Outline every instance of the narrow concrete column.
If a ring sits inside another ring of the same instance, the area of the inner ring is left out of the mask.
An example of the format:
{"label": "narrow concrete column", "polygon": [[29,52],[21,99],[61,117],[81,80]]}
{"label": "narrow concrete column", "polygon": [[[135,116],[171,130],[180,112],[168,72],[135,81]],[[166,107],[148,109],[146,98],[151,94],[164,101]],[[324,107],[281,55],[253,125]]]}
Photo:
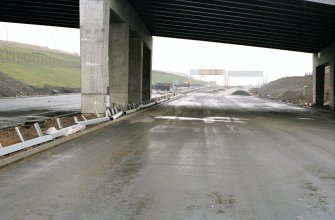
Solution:
{"label": "narrow concrete column", "polygon": [[334,109],[335,107],[335,61],[334,59],[329,62],[330,72],[330,107]]}
{"label": "narrow concrete column", "polygon": [[129,74],[128,89],[129,97],[128,99],[129,103],[141,103],[142,101],[142,92],[143,60],[143,41],[139,38],[130,38],[129,43]]}
{"label": "narrow concrete column", "polygon": [[317,53],[314,53],[313,56],[313,83],[312,81],[313,89],[313,95],[312,100],[313,98],[312,103],[314,105],[316,105],[316,79],[317,79],[316,68],[319,64],[318,61],[318,57]]}
{"label": "narrow concrete column", "polygon": [[151,79],[152,61],[152,53],[150,49],[146,47],[144,47],[143,50],[143,71],[142,90],[142,99],[143,101],[152,99],[151,98]]}
{"label": "narrow concrete column", "polygon": [[81,97],[82,113],[92,113],[96,111],[100,113],[105,112],[106,104],[105,105],[106,99],[108,83],[108,56],[109,28],[109,21],[110,11],[109,0],[80,0],[80,32],[81,54],[81,91],[82,95]]}
{"label": "narrow concrete column", "polygon": [[313,81],[313,87],[315,87],[313,94],[313,101],[316,106],[318,106],[322,107],[324,104],[324,90],[325,72],[325,66],[323,65],[321,65],[316,67],[315,72],[313,76],[314,80]]}
{"label": "narrow concrete column", "polygon": [[125,23],[111,23],[109,30],[110,34],[109,49],[109,84],[110,104],[122,107],[126,107],[128,103],[128,80],[129,58],[129,26]]}

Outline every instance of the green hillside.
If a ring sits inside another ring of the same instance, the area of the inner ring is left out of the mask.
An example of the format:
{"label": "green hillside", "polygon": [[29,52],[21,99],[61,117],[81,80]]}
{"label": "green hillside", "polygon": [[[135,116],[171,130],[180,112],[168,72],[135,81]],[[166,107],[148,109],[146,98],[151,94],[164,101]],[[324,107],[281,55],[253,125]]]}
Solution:
{"label": "green hillside", "polygon": [[0,71],[7,74],[7,75],[28,85],[36,87],[50,86],[55,87],[61,87],[80,88],[80,56],[72,54],[41,47],[10,42],[0,41]]}
{"label": "green hillside", "polygon": [[[46,47],[42,47],[33,45],[24,44],[13,42],[1,41],[0,39],[0,49],[3,50],[7,50],[11,52],[14,52],[19,53],[20,58],[24,58],[25,54],[29,55],[29,60],[33,60],[36,61],[36,59],[47,58],[55,59],[59,61],[73,62],[77,64],[78,66],[80,63],[80,57],[77,55],[72,54],[67,52],[55,50]],[[0,55],[1,57],[1,53],[0,51]]]}
{"label": "green hillside", "polygon": [[[176,74],[168,73],[166,72],[153,70],[152,73],[152,84],[154,84],[158,82],[167,83],[171,83],[175,81],[181,82],[182,83],[190,81],[188,80],[190,79],[186,76],[174,75]],[[206,83],[205,82],[192,79],[191,80],[191,84],[198,84],[202,85]]]}
{"label": "green hillside", "polygon": [[39,66],[31,64],[20,64],[16,63],[0,62],[0,71],[5,73],[14,78],[27,84],[31,86],[38,87],[42,87],[48,85],[48,86],[61,87],[80,88],[80,69],[73,69],[57,67]]}
{"label": "green hillside", "polygon": [[[0,41],[0,71],[15,79],[28,85],[39,88],[46,86],[55,87],[59,87],[80,88],[80,56],[47,48],[12,42]],[[172,83],[173,81],[184,82],[188,82],[188,77],[154,70],[152,73],[152,85],[157,82]],[[191,79],[191,84],[204,84],[204,82]]]}

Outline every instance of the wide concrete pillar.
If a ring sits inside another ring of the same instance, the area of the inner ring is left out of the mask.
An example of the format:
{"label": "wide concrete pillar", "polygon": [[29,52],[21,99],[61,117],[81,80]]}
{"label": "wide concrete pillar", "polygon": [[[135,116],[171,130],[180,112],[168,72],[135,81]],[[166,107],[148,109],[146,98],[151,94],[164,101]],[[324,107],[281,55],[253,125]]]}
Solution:
{"label": "wide concrete pillar", "polygon": [[[145,25],[134,9],[127,0],[80,0],[81,65],[82,111],[84,113],[104,112],[108,103],[113,104],[119,107],[127,107],[130,98],[132,102],[140,102],[142,93],[140,88],[141,86],[146,88],[144,93],[146,98],[150,97],[151,60],[152,38]],[[133,59],[133,52],[130,60],[129,57],[129,29],[133,30],[131,36],[136,36],[142,40],[142,45],[146,45],[150,52],[146,59]],[[134,66],[129,79],[129,60],[133,66]],[[146,76],[140,76],[134,72],[141,73],[141,64]],[[137,85],[131,85],[135,81]],[[140,77],[135,79],[131,77]],[[130,87],[128,90],[129,84],[130,79]]]}
{"label": "wide concrete pillar", "polygon": [[152,63],[152,51],[148,47],[144,47],[143,50],[143,69],[142,88],[142,99],[143,101],[152,99],[151,98],[151,81]]}
{"label": "wide concrete pillar", "polygon": [[128,94],[129,94],[128,98],[128,102],[131,103],[141,103],[142,101],[142,87],[143,65],[143,41],[139,38],[130,38],[129,43],[129,67]]}
{"label": "wide concrete pillar", "polygon": [[335,50],[335,41],[334,43],[326,47],[319,52],[318,53],[314,53],[313,58],[313,104],[316,106],[323,106],[324,98],[324,89],[325,71],[325,67],[329,65],[330,71],[330,106],[333,110],[335,107],[335,81],[334,83],[335,78],[334,74]]}
{"label": "wide concrete pillar", "polygon": [[108,83],[108,58],[109,24],[110,7],[109,0],[80,0],[80,27],[81,59],[81,93],[82,113],[92,113],[96,111],[100,113],[105,112],[106,104],[106,99]]}
{"label": "wide concrete pillar", "polygon": [[111,23],[109,29],[110,36],[109,41],[109,87],[110,103],[119,107],[126,107],[128,104],[128,81],[129,59],[129,26],[125,23]]}

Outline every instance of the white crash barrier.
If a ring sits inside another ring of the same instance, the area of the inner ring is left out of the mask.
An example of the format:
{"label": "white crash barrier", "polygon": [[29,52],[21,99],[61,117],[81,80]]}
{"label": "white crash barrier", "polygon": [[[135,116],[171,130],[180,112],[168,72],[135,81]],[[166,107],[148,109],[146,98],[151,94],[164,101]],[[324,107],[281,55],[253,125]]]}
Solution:
{"label": "white crash barrier", "polygon": [[147,103],[149,104],[142,105],[142,109],[150,107],[156,104],[157,103],[153,102],[151,103]]}
{"label": "white crash barrier", "polygon": [[157,104],[170,100],[167,98],[163,99],[161,99],[157,101],[156,100],[156,104]]}
{"label": "white crash barrier", "polygon": [[137,108],[129,110],[128,110],[124,112],[126,115],[133,113],[139,110],[135,109]]}
{"label": "white crash barrier", "polygon": [[53,140],[53,137],[50,135],[46,135],[44,136],[32,139],[27,141],[21,142],[17,144],[11,145],[7,147],[4,147],[0,148],[0,156],[3,156],[17,151],[22,150],[26,148],[30,147]]}
{"label": "white crash barrier", "polygon": [[40,127],[36,124],[34,124],[36,130],[39,136],[40,137],[25,141],[20,132],[18,127],[15,128],[17,134],[21,141],[21,142],[16,144],[5,147],[0,145],[0,156],[2,156],[31,147],[54,140],[55,139],[63,136],[67,136],[76,133],[85,129],[87,125],[99,124],[100,123],[107,122],[111,120],[115,120],[120,117],[124,114],[130,114],[135,112],[169,100],[173,100],[182,97],[183,95],[168,94],[152,99],[150,103],[150,100],[149,100],[138,106],[136,105],[131,105],[132,109],[125,111],[119,111],[116,107],[110,108],[106,112],[106,117],[97,118],[88,120],[84,117],[84,121],[79,121],[78,118],[75,118],[75,122],[76,124],[62,129],[62,126],[60,118],[56,118],[59,130],[53,127],[48,129],[45,136],[41,131]]}
{"label": "white crash barrier", "polygon": [[117,113],[111,117],[113,118],[111,119],[115,120],[123,115],[123,114],[122,110],[121,112]]}
{"label": "white crash barrier", "polygon": [[76,125],[70,126],[59,130],[55,129],[50,129],[50,131],[47,131],[47,134],[51,136],[55,139],[62,136],[67,136],[65,135],[69,133],[69,131],[74,130],[78,130],[79,127],[81,130],[83,125],[76,124],[78,125]]}
{"label": "white crash barrier", "polygon": [[75,124],[85,125],[84,126],[96,124],[109,121],[111,120],[110,117],[101,117],[103,118],[90,119],[90,120],[79,121]]}

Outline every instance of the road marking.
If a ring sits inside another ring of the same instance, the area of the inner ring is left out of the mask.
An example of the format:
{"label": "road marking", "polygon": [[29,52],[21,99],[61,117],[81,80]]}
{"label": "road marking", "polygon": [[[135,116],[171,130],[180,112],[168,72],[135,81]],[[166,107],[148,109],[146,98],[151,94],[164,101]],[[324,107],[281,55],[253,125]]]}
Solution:
{"label": "road marking", "polygon": [[245,123],[248,119],[239,118],[231,117],[209,117],[201,118],[187,117],[169,116],[158,116],[154,118],[157,119],[171,120],[190,121],[202,121],[206,123],[222,122],[227,123]]}

